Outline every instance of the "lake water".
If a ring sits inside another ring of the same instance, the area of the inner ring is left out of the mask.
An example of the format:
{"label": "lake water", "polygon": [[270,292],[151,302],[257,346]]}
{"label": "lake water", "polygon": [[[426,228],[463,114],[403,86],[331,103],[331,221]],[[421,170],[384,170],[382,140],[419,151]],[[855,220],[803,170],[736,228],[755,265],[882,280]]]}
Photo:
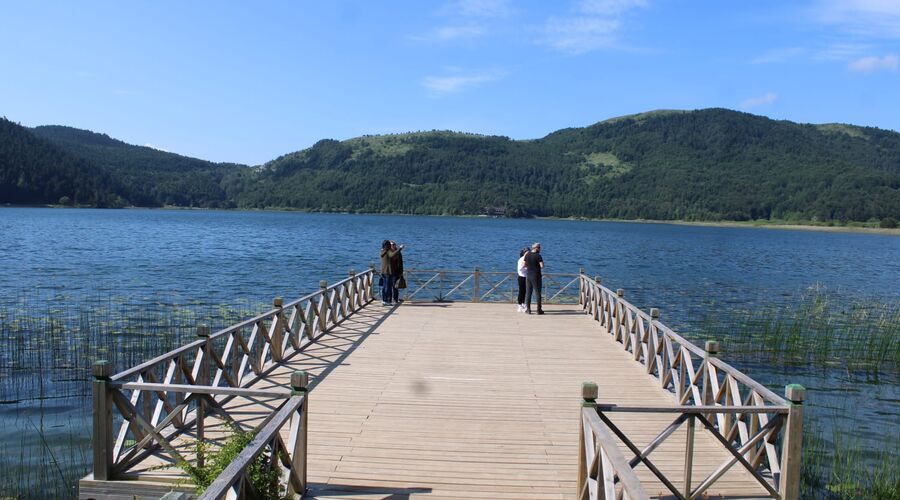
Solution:
{"label": "lake water", "polygon": [[[691,337],[691,332],[722,309],[750,308],[758,304],[789,303],[816,287],[838,297],[896,303],[900,297],[900,237],[887,235],[608,222],[218,211],[1,208],[0,213],[0,316],[9,332],[27,315],[56,310],[88,321],[84,308],[197,311],[223,308],[257,311],[275,296],[294,298],[315,290],[321,278],[332,282],[375,261],[381,239],[389,238],[408,245],[403,255],[406,268],[513,271],[519,247],[540,240],[548,272],[575,273],[583,266],[590,275],[602,275],[605,286],[625,289],[628,300],[642,308],[660,307],[664,322]],[[29,461],[58,463],[48,474],[67,478],[83,475],[89,455],[89,403],[82,383],[85,366],[65,366],[34,383],[34,367],[24,367],[13,357],[25,356],[34,345],[51,350],[61,347],[34,343],[43,333],[32,330],[30,339],[19,340],[18,354],[0,355],[0,410],[0,470],[13,471],[0,481],[0,496],[16,487],[15,474],[28,474]],[[873,385],[850,376],[821,376],[812,370],[767,370],[763,367],[744,367],[757,379],[777,387],[792,381],[808,385],[810,405],[822,408],[854,408],[845,418],[881,429],[898,441],[900,394],[896,380]],[[38,357],[40,363],[54,363],[53,359],[85,360],[92,333],[82,333],[53,358]],[[180,325],[179,336],[189,335],[189,325]],[[151,344],[164,351],[167,345]]]}

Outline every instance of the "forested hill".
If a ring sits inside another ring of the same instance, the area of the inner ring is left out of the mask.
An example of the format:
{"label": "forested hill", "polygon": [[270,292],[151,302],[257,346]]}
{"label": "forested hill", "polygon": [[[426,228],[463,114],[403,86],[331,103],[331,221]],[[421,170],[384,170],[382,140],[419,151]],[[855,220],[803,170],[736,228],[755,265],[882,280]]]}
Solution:
{"label": "forested hill", "polygon": [[[100,134],[63,127],[39,127],[31,132],[79,162],[87,176],[94,169],[105,172],[122,187],[115,192],[129,204],[262,208],[291,208],[328,211],[623,218],[627,219],[734,220],[763,219],[841,221],[890,220],[900,218],[900,133],[849,125],[804,125],[721,109],[692,111],[658,111],[608,120],[588,127],[564,129],[537,140],[517,141],[502,137],[446,132],[429,132],[361,137],[345,141],[323,140],[308,149],[282,156],[257,168],[207,162],[124,143]],[[0,176],[8,167],[0,163]],[[16,202],[4,196],[0,202]]]}
{"label": "forested hill", "polygon": [[600,217],[633,219],[728,220],[769,219],[860,221],[900,217],[900,133],[846,125],[804,125],[721,109],[695,111],[660,111],[614,119],[583,128],[564,129],[534,141],[513,141],[507,138],[438,132],[363,137],[341,142],[324,139],[309,149],[283,156],[265,165],[238,198],[238,206],[269,207],[296,207],[315,210],[449,214],[481,214]]}
{"label": "forested hill", "polygon": [[226,191],[228,185],[225,178],[230,175],[237,177],[239,172],[247,170],[247,166],[231,164],[219,164],[166,152],[149,147],[132,145],[94,132],[63,126],[40,126],[31,130],[34,134],[47,140],[64,150],[112,173],[127,189],[122,195],[132,204],[138,206],[158,206],[235,207]]}
{"label": "forested hill", "polygon": [[21,126],[0,117],[0,202],[19,204],[38,204],[57,203],[109,207],[123,206],[125,202],[119,193],[124,189],[101,168],[84,159],[77,157],[34,135]]}

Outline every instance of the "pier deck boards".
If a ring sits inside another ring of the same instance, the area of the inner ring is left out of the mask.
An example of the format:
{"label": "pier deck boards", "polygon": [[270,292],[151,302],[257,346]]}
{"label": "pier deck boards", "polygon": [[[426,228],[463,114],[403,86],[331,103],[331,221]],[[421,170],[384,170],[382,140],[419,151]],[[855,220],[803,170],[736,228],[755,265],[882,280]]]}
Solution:
{"label": "pier deck boards", "polygon": [[[674,399],[595,322],[576,305],[549,306],[545,316],[516,313],[514,305],[467,303],[406,303],[391,310],[373,303],[356,313],[301,352],[294,355],[253,387],[287,387],[291,371],[308,370],[311,378],[308,461],[311,498],[408,498],[428,495],[433,498],[575,498],[581,383],[589,380],[598,383],[600,404],[674,406]],[[676,415],[615,413],[612,420],[642,447],[667,426]],[[764,497],[766,491],[739,467],[733,468],[707,492],[711,497],[742,498]],[[649,457],[680,488],[684,457],[685,429],[681,428]],[[695,486],[730,455],[699,427],[695,450],[693,481]],[[131,472],[144,480],[181,474],[177,469],[158,469],[160,463],[149,460]],[[662,495],[666,490],[643,465],[635,469],[649,495]],[[241,414],[248,423],[271,411],[253,402],[234,400],[231,405],[244,405]],[[622,447],[627,459],[633,455]]]}

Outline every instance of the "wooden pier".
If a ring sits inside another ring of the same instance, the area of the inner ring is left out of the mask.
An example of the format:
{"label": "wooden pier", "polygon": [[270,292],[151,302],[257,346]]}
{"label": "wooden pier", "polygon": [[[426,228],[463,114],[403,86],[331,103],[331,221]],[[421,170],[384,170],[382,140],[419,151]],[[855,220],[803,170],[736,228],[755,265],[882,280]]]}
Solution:
{"label": "wooden pier", "polygon": [[520,314],[509,301],[514,277],[503,273],[427,271],[407,273],[409,301],[391,308],[372,301],[375,276],[370,270],[285,305],[278,300],[273,311],[213,334],[200,327],[198,341],[115,375],[103,362],[95,365],[94,471],[79,482],[79,498],[158,498],[172,491],[194,496],[196,489],[176,462],[196,462],[197,438],[216,445],[236,428],[255,431],[255,438],[203,494],[203,498],[251,498],[256,494],[247,470],[254,461],[276,469],[282,493],[303,498],[550,498],[797,498],[803,388],[790,387],[787,401],[720,360],[716,342],[701,350],[666,328],[655,309],[645,314],[586,274],[547,276],[545,297],[552,300],[544,316]]}

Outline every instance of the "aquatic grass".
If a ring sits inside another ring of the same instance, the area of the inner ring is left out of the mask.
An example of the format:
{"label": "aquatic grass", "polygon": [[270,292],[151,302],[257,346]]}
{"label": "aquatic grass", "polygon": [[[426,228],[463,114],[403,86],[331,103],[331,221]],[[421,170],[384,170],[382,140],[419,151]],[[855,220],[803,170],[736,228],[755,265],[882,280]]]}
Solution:
{"label": "aquatic grass", "polygon": [[852,372],[862,372],[876,377],[880,374],[900,372],[900,303],[857,300],[847,301],[830,296],[820,288],[815,288],[794,303],[783,305],[763,305],[750,309],[737,309],[724,313],[724,317],[709,318],[700,328],[700,338],[718,338],[726,342],[729,356],[743,362],[789,366],[819,367],[823,369],[836,368]]}
{"label": "aquatic grass", "polygon": [[[91,363],[100,357],[111,361],[117,372],[175,348],[195,338],[197,324],[206,323],[217,329],[254,315],[269,308],[268,304],[243,300],[233,304],[186,303],[175,297],[155,293],[152,301],[110,295],[90,297],[74,302],[61,296],[49,298],[22,295],[0,305],[0,424],[14,429],[19,442],[5,442],[1,444],[20,453],[0,454],[0,498],[73,498],[77,480],[88,472],[90,462],[90,391],[89,372]],[[66,480],[45,481],[50,475]]]}

